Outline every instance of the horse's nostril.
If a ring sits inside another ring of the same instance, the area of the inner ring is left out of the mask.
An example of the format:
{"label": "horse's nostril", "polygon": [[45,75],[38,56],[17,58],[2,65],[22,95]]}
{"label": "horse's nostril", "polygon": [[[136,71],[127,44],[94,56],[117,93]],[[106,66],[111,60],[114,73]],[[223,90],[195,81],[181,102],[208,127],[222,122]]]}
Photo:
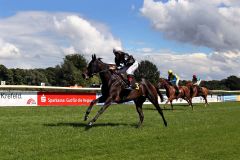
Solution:
{"label": "horse's nostril", "polygon": [[82,76],[85,80],[85,74],[82,74]]}

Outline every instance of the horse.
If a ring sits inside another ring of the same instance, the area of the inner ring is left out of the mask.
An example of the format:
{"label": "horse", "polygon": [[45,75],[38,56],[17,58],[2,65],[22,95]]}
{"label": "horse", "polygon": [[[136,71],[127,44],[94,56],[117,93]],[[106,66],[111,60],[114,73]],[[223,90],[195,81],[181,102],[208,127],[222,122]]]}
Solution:
{"label": "horse", "polygon": [[166,95],[168,98],[167,102],[165,103],[164,107],[165,109],[166,103],[167,105],[169,101],[171,105],[171,109],[173,110],[172,100],[177,99],[181,98],[187,101],[188,103],[192,108],[193,111],[193,108],[192,101],[189,88],[185,86],[179,86],[178,90],[180,91],[177,93],[176,94],[176,89],[171,83],[166,80],[162,78],[159,79],[158,88],[165,88],[166,90]]}
{"label": "horse", "polygon": [[83,78],[86,79],[91,78],[94,74],[99,74],[100,78],[102,82],[101,91],[102,95],[98,98],[92,101],[86,111],[84,118],[85,122],[87,120],[90,113],[94,104],[99,103],[104,103],[104,104],[92,120],[89,121],[88,126],[92,126],[93,124],[99,117],[113,102],[118,103],[122,103],[133,100],[135,104],[139,117],[139,121],[137,127],[139,127],[142,125],[144,118],[142,107],[143,103],[147,100],[145,99],[148,98],[150,102],[154,105],[158,112],[161,116],[165,126],[167,126],[167,122],[161,109],[158,103],[158,91],[153,84],[152,84],[147,80],[143,78],[139,84],[139,89],[134,89],[132,90],[126,89],[127,85],[126,83],[118,73],[114,71],[109,68],[110,65],[102,62],[101,58],[96,58],[96,54],[92,55],[92,59],[89,63],[86,70],[83,73]]}
{"label": "horse", "polygon": [[210,104],[208,103],[207,98],[208,93],[209,95],[209,90],[205,87],[201,87],[193,84],[193,83],[189,81],[189,82],[186,83],[186,85],[190,90],[191,94],[191,98],[195,97],[199,97],[199,96],[203,97],[203,98],[205,101],[205,107]]}

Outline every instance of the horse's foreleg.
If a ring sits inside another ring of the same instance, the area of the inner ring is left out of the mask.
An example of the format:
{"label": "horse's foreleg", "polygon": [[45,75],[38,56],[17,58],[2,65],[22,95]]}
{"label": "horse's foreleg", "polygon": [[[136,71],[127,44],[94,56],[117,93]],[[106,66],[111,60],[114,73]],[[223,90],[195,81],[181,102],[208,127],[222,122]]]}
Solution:
{"label": "horse's foreleg", "polygon": [[192,100],[190,97],[189,101],[191,105],[193,111],[193,107]]}
{"label": "horse's foreleg", "polygon": [[89,117],[88,116],[90,113],[94,105],[99,102],[101,103],[105,101],[104,97],[102,96],[92,101],[91,102],[88,108],[87,109],[84,117],[84,121],[86,121]]}
{"label": "horse's foreleg", "polygon": [[173,112],[173,107],[172,100],[170,100],[171,108]]}
{"label": "horse's foreleg", "polygon": [[163,107],[165,110],[167,103],[168,105],[169,100],[169,98],[164,105]]}
{"label": "horse's foreleg", "polygon": [[90,126],[94,125],[93,124],[105,110],[111,105],[112,101],[112,97],[109,97],[106,101],[105,103],[98,112],[95,116],[88,124]]}
{"label": "horse's foreleg", "polygon": [[193,108],[192,99],[187,97],[186,98],[185,100],[188,102],[190,108],[190,105],[193,111]]}

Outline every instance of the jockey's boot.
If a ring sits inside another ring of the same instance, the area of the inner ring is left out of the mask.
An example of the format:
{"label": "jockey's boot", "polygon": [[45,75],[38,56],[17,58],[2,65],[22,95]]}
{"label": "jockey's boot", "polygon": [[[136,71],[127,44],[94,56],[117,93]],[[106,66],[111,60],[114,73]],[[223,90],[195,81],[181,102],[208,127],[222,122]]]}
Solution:
{"label": "jockey's boot", "polygon": [[129,83],[129,87],[126,89],[139,89],[138,83],[136,83],[136,81],[133,75],[127,75],[127,76]]}
{"label": "jockey's boot", "polygon": [[201,87],[197,85],[197,89],[199,93],[202,93],[202,88]]}
{"label": "jockey's boot", "polygon": [[176,97],[179,93],[179,89],[178,86],[174,85],[175,91],[176,89],[175,93]]}
{"label": "jockey's boot", "polygon": [[193,86],[191,86],[190,89],[190,94],[192,97],[193,93]]}

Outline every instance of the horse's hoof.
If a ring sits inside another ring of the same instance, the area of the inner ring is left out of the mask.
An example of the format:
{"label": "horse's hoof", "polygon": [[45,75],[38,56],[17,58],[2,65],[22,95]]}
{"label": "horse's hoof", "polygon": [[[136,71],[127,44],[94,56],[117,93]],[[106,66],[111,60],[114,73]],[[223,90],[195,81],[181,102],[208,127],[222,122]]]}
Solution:
{"label": "horse's hoof", "polygon": [[137,123],[139,124],[135,127],[137,128],[141,128],[142,124],[143,123]]}
{"label": "horse's hoof", "polygon": [[84,121],[88,120],[88,116],[85,116],[84,119]]}
{"label": "horse's hoof", "polygon": [[93,124],[94,123],[90,121],[88,124],[88,126],[92,126]]}
{"label": "horse's hoof", "polygon": [[167,122],[164,122],[164,126],[167,127]]}

